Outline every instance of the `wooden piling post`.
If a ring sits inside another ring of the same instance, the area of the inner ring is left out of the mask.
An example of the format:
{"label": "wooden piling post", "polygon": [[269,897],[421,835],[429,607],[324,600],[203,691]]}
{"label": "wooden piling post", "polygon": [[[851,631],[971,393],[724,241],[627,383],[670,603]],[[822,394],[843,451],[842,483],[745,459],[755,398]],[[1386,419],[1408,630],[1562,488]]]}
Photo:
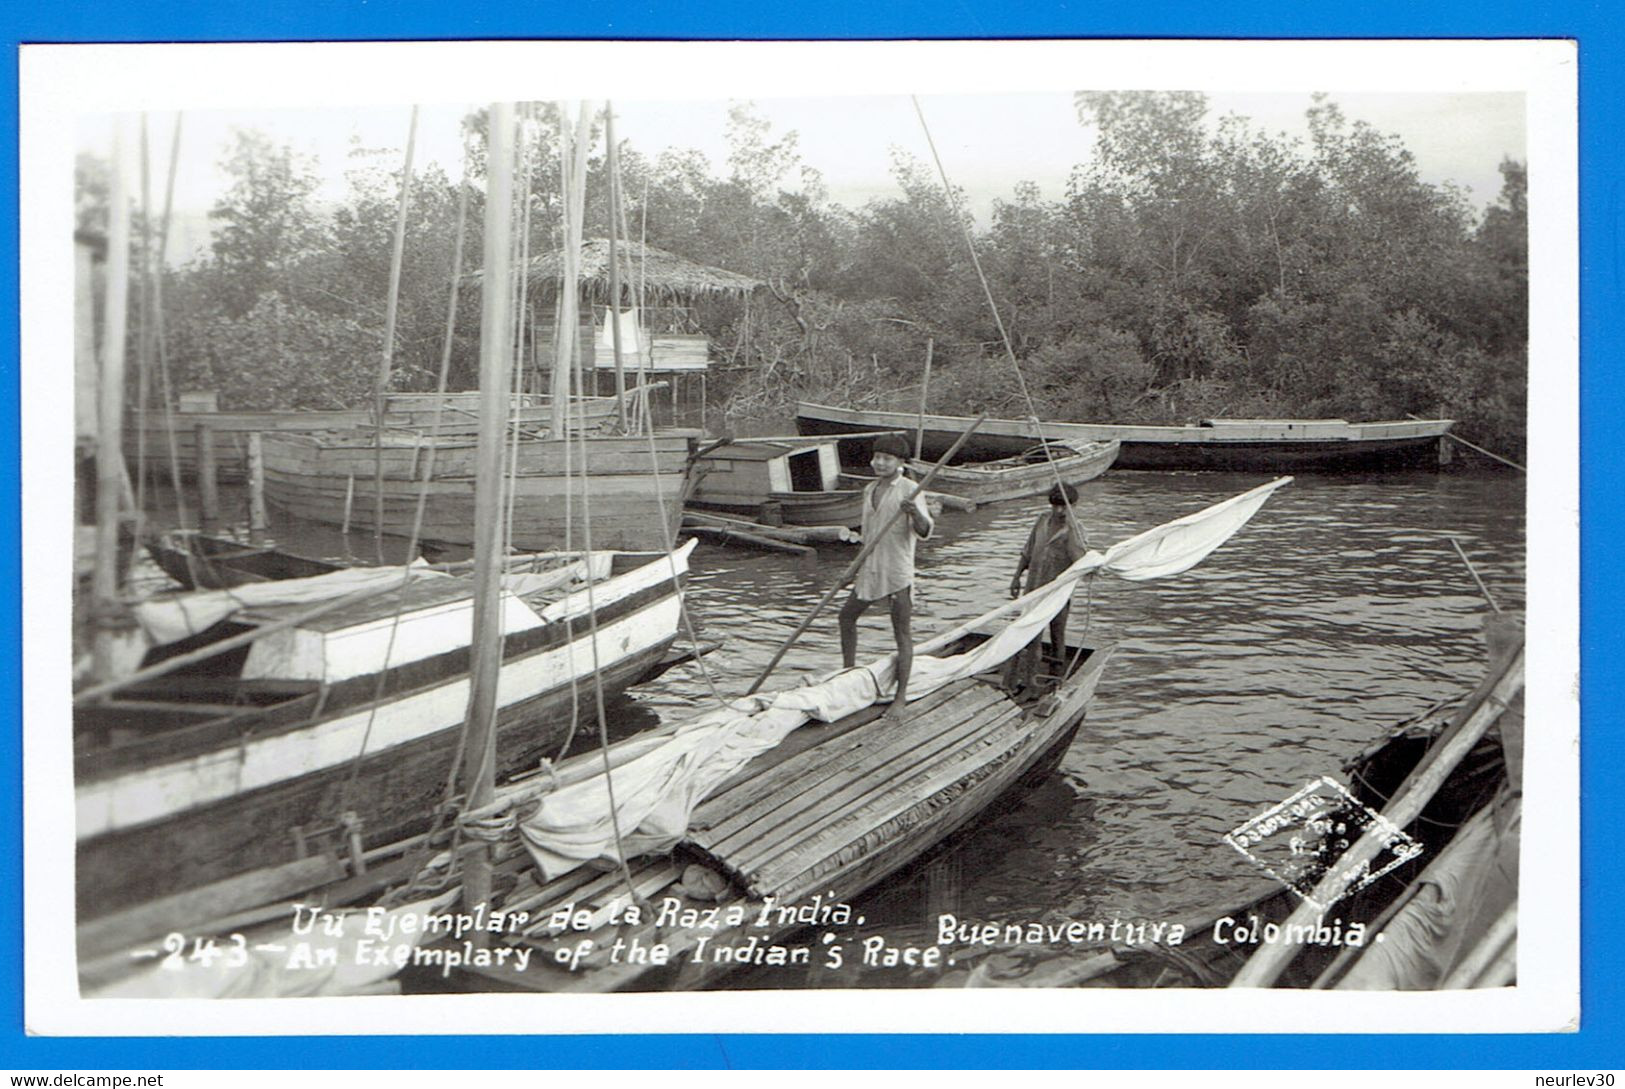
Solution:
{"label": "wooden piling post", "polygon": [[924,421],[926,412],[934,349],[934,338],[928,338],[921,392],[920,406],[918,418],[914,458],[918,460],[922,458],[923,444]]}
{"label": "wooden piling post", "polygon": [[206,423],[198,423],[195,430],[197,461],[197,471],[201,516],[205,524],[219,521],[219,502],[217,472],[217,462],[213,427]]}
{"label": "wooden piling post", "polygon": [[268,526],[268,517],[265,504],[264,489],[265,484],[262,442],[262,433],[252,432],[247,435],[247,461],[250,507],[250,530],[256,532],[263,532]]}
{"label": "wooden piling post", "polygon": [[354,494],[354,475],[350,474],[347,479],[341,526],[341,534],[348,534],[350,528]]}

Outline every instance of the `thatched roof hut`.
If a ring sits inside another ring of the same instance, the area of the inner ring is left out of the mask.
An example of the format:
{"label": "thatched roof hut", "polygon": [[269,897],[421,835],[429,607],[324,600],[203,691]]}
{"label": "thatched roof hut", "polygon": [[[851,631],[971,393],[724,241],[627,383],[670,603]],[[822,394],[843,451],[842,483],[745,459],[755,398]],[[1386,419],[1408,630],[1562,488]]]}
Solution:
{"label": "thatched roof hut", "polygon": [[[706,296],[744,297],[764,286],[763,282],[741,274],[698,263],[658,247],[629,241],[616,243],[623,291],[629,294],[640,286],[649,304],[688,302]],[[607,303],[610,291],[608,239],[583,240],[578,271],[580,290],[584,298]],[[556,251],[531,259],[526,283],[531,291],[543,296],[555,294],[563,276],[562,251]]]}

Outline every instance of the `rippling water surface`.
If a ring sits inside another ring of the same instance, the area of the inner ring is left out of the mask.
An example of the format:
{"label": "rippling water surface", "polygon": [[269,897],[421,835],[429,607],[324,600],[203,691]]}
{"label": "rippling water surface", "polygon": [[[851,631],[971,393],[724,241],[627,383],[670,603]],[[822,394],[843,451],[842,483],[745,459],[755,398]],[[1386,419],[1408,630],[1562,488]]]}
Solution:
{"label": "rippling water surface", "polygon": [[[986,920],[1027,921],[1058,913],[1075,919],[1178,918],[1220,907],[1257,887],[1258,875],[1220,836],[1313,777],[1337,771],[1345,758],[1396,723],[1476,684],[1484,657],[1478,627],[1486,606],[1448,540],[1456,536],[1503,607],[1522,608],[1524,571],[1523,481],[1511,477],[1404,475],[1300,478],[1276,494],[1234,539],[1185,576],[1137,584],[1101,577],[1077,593],[1071,624],[1097,645],[1118,644],[1090,714],[1055,778],[1000,816],[959,837],[951,852],[867,895],[857,909],[899,933],[929,934],[937,911]],[[854,555],[847,549],[823,549],[816,561],[701,545],[693,557],[690,601],[706,635],[726,643],[707,663],[723,695],[739,694]],[[934,539],[920,545],[915,599],[917,639],[1002,602],[1029,525],[1046,504],[1037,498],[941,516]],[[1269,480],[1256,474],[1113,472],[1083,487],[1079,511],[1097,548]],[[710,699],[710,685],[689,665],[635,694],[621,712],[636,719],[683,714]],[[826,671],[840,662],[833,607],[806,633],[780,666],[781,678]],[[888,621],[873,611],[861,625],[861,654],[881,654],[891,645]]]}
{"label": "rippling water surface", "polygon": [[[859,908],[898,927],[928,931],[938,909],[977,919],[1027,921],[1055,912],[1077,919],[1181,918],[1234,901],[1258,885],[1258,874],[1220,837],[1318,774],[1336,773],[1346,758],[1396,723],[1476,684],[1485,658],[1478,628],[1486,606],[1448,539],[1456,536],[1502,607],[1523,607],[1524,534],[1522,480],[1407,474],[1358,477],[1302,477],[1278,492],[1237,536],[1187,575],[1141,584],[1101,577],[1076,595],[1070,630],[1118,647],[1089,716],[1055,779],[1013,809],[960,838],[950,858],[871,897]],[[696,554],[692,602],[711,634],[728,640],[709,666],[726,692],[739,691],[849,560],[848,554],[827,550],[814,562],[706,548]],[[1029,525],[1046,504],[1038,498],[942,516],[935,539],[920,546],[915,600],[917,637],[974,616],[1002,600]],[[1094,546],[1106,545],[1264,482],[1264,475],[1118,472],[1086,485],[1079,508]],[[834,616],[825,614],[785,659],[784,673],[814,673],[839,663]],[[675,712],[708,694],[692,669],[636,699],[652,709]],[[889,648],[889,622],[871,614],[861,629],[863,651]]]}

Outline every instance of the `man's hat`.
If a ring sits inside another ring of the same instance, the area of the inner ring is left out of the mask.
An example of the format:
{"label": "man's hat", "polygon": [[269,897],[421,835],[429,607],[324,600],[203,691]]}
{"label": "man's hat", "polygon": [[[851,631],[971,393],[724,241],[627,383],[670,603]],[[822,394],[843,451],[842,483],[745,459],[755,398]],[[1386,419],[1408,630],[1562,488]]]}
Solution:
{"label": "man's hat", "polygon": [[908,443],[901,434],[890,433],[877,437],[873,444],[873,452],[888,454],[901,459],[907,459],[909,452]]}

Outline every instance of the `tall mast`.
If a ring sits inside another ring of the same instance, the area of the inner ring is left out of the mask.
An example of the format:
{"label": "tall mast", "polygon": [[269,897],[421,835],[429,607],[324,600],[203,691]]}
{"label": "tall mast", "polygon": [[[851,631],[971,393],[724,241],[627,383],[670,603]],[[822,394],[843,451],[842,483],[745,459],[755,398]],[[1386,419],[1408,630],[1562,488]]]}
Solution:
{"label": "tall mast", "polygon": [[387,392],[391,377],[393,348],[397,320],[399,285],[403,260],[405,230],[410,201],[418,112],[418,107],[414,105],[411,112],[393,239],[380,367],[374,385],[374,441],[375,465],[374,488],[375,493],[374,530],[375,547],[381,563],[384,519],[383,454],[383,435]]}
{"label": "tall mast", "polygon": [[104,332],[98,394],[98,428],[95,562],[92,586],[96,623],[93,641],[93,659],[96,678],[104,680],[112,675],[115,634],[109,625],[118,608],[117,563],[121,491],[123,484],[122,437],[129,265],[130,213],[124,162],[128,145],[124,134],[125,120],[115,122],[110,191]]}
{"label": "tall mast", "polygon": [[613,128],[613,105],[606,100],[605,128],[606,142],[606,169],[608,176],[609,209],[608,258],[609,264],[611,337],[614,355],[616,400],[617,412],[621,433],[629,432],[626,408],[622,337],[620,314],[621,297],[616,238],[617,234],[618,195],[617,161]]}
{"label": "tall mast", "polygon": [[[469,808],[487,805],[493,794],[496,702],[502,655],[500,580],[503,568],[502,527],[507,392],[512,358],[510,347],[510,303],[513,109],[509,103],[495,103],[489,113],[487,183],[483,243],[483,290],[480,344],[480,413],[476,460],[473,635],[471,647],[471,686],[466,722],[467,740],[464,779]],[[465,896],[469,908],[490,900],[490,862],[488,849],[482,846],[470,852],[465,870]]]}

